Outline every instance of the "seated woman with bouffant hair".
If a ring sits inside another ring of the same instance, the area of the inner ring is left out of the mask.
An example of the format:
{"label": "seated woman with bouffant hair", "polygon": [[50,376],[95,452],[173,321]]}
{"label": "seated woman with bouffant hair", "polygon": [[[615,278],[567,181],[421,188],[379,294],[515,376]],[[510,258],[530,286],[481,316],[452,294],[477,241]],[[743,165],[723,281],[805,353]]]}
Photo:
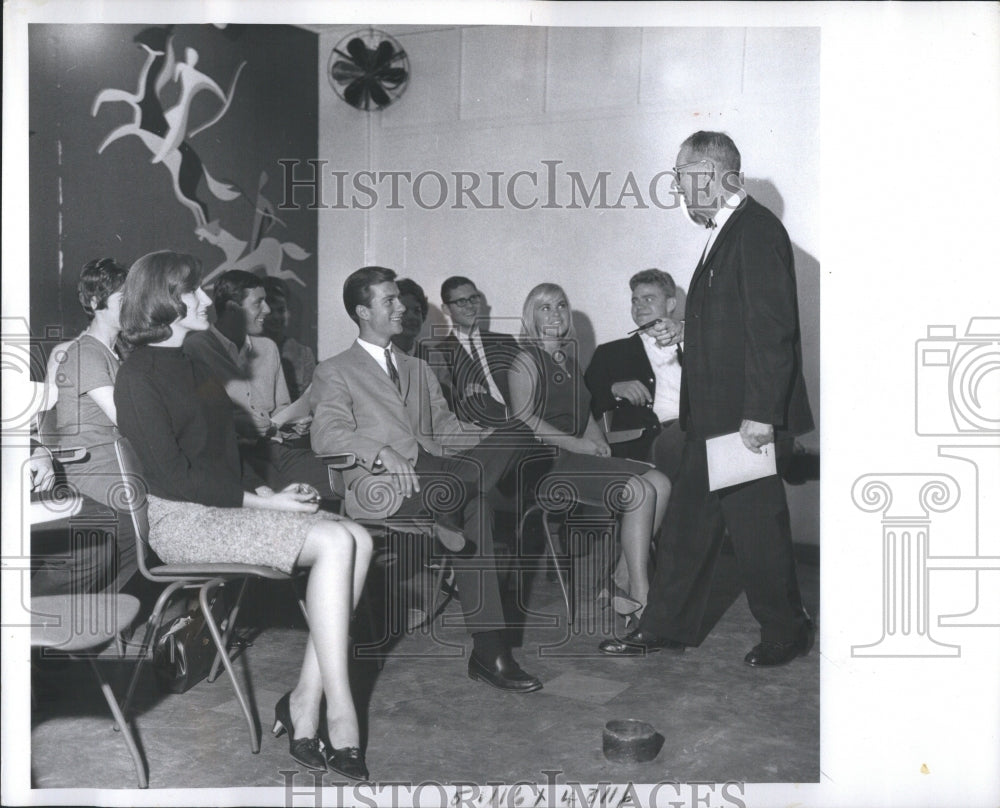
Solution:
{"label": "seated woman with bouffant hair", "polygon": [[124,337],[135,347],[118,374],[114,395],[121,433],[131,442],[141,462],[148,488],[149,544],[165,563],[237,563],[271,566],[290,574],[295,568],[310,567],[306,598],[310,629],[297,685],[276,703],[274,734],[288,733],[292,758],[311,769],[330,769],[353,779],[368,779],[348,676],[349,621],[364,584],[372,550],[371,537],[364,528],[349,520],[318,511],[318,492],[298,483],[276,492],[261,483],[253,490],[244,490],[230,400],[221,384],[186,356],[181,348],[186,334],[207,329],[210,300],[200,287],[201,265],[195,257],[165,250],[145,255],[133,264],[123,290],[121,319]]}
{"label": "seated woman with bouffant hair", "polygon": [[542,283],[531,290],[524,303],[522,317],[521,349],[508,376],[513,414],[530,427],[539,441],[559,449],[539,486],[565,480],[582,500],[609,505],[618,511],[622,546],[628,570],[629,596],[616,598],[615,610],[636,621],[645,607],[649,587],[648,564],[651,539],[660,528],[669,496],[669,482],[663,474],[644,463],[611,456],[610,446],[590,413],[590,397],[577,360],[571,309],[564,290],[556,284]]}

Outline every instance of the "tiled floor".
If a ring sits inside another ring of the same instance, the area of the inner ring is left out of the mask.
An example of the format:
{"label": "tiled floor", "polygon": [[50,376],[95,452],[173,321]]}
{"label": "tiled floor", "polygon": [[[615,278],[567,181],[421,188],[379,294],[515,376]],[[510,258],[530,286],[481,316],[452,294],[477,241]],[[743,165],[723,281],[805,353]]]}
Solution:
{"label": "tiled floor", "polygon": [[[734,558],[722,556],[712,608],[718,620],[701,645],[681,655],[656,654],[644,659],[614,659],[596,653],[597,642],[617,628],[587,600],[575,625],[567,626],[558,587],[539,573],[533,577],[530,601],[534,613],[516,655],[525,668],[545,681],[543,691],[511,696],[470,680],[466,673],[467,641],[455,602],[432,627],[400,638],[379,671],[370,659],[355,664],[355,694],[365,723],[368,765],[374,778],[383,781],[546,782],[545,771],[559,771],[561,779],[588,783],[681,781],[816,782],[819,777],[819,649],[781,669],[759,670],[744,666],[741,658],[757,639],[757,627],[737,586]],[[246,611],[262,630],[235,664],[246,683],[264,731],[260,754],[250,754],[247,728],[227,678],[201,683],[185,694],[162,696],[148,675],[143,679],[134,725],[149,766],[151,788],[184,787],[283,786],[286,772],[295,769],[285,740],[270,736],[274,702],[294,683],[306,636],[289,590],[270,588],[255,593],[268,606]],[[136,784],[132,765],[85,663],[54,665],[43,661],[36,666],[31,771],[35,787],[130,788]],[[650,763],[626,766],[609,762],[602,755],[602,729],[613,718],[642,718],[665,736],[659,756]],[[819,570],[800,563],[800,579],[807,607],[818,618]],[[123,665],[110,659],[103,663],[121,693]]]}

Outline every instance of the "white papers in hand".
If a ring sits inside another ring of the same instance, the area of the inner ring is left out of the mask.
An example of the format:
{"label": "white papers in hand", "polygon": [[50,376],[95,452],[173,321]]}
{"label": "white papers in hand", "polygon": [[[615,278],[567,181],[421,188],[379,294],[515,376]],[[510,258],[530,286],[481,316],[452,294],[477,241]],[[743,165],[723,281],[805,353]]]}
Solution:
{"label": "white papers in hand", "polygon": [[775,445],[771,443],[761,447],[760,455],[750,451],[745,445],[739,432],[735,432],[706,440],[706,444],[709,484],[709,490],[714,491],[731,486],[776,474]]}

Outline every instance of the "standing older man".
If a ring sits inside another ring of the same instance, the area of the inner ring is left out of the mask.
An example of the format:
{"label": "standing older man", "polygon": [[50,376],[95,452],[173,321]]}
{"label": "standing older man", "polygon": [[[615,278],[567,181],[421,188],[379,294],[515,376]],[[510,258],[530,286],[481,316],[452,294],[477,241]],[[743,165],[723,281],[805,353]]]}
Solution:
{"label": "standing older man", "polygon": [[738,431],[746,450],[756,453],[773,441],[779,467],[789,454],[793,437],[812,430],[813,421],[803,380],[796,291],[791,244],[781,221],[743,191],[739,151],[727,134],[699,131],[685,140],[676,159],[675,183],[691,220],[709,230],[705,246],[688,291],[685,322],[665,324],[665,334],[684,343],[680,420],[686,434],[680,470],[667,514],[664,540],[657,544],[657,566],[646,609],[637,629],[622,638],[601,643],[603,653],[635,657],[662,649],[678,651],[697,643],[723,535],[728,528],[751,610],[761,627],[761,641],[744,658],[748,665],[762,667],[781,665],[810,650],[813,628],[802,606],[793,557],[789,515],[782,480],[773,475],[710,492],[705,438]]}

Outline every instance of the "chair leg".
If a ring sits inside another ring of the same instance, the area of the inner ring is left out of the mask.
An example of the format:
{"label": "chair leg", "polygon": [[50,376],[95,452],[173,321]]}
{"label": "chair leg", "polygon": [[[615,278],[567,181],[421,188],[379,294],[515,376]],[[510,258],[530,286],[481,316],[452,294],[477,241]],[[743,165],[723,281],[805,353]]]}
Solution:
{"label": "chair leg", "polygon": [[[370,588],[366,584],[359,605],[364,611],[371,643],[375,643],[378,639],[377,629],[374,612],[372,605],[372,597]],[[379,672],[384,668],[385,660],[383,654],[379,653],[374,656],[376,664],[376,668]]]}
{"label": "chair leg", "polygon": [[148,787],[148,777],[145,764],[132,732],[113,692],[101,673],[96,660],[90,656],[89,661],[94,672],[112,715],[133,760],[140,788],[144,789]]}
{"label": "chair leg", "polygon": [[[575,607],[572,581],[567,582],[564,577],[560,562],[560,555],[557,551],[555,543],[546,514],[542,513],[542,523],[546,538],[548,550],[550,554],[566,607],[568,623],[572,625],[574,621]],[[570,573],[573,565],[571,560],[569,568]]]}
{"label": "chair leg", "polygon": [[240,685],[223,641],[222,635],[211,611],[209,600],[209,593],[224,583],[223,579],[213,579],[203,584],[199,591],[199,601],[207,626],[215,644],[216,648],[234,688],[238,700],[245,716],[250,734],[251,750],[255,755],[260,749],[260,735],[247,698]]}
{"label": "chair leg", "polygon": [[177,590],[190,584],[185,581],[175,581],[170,584],[161,592],[147,621],[143,639],[125,697],[121,704],[122,715],[127,719],[135,690],[155,632],[159,627],[166,604]]}
{"label": "chair leg", "polygon": [[[228,616],[225,631],[223,635],[223,643],[224,653],[228,656],[229,643],[236,621],[245,591],[247,587],[249,579],[243,578],[235,603]],[[221,659],[220,654],[217,652],[207,678],[208,683],[213,683],[219,675]]]}
{"label": "chair leg", "polygon": [[442,608],[447,604],[449,597],[448,593],[444,591],[445,580],[449,570],[450,560],[443,558],[439,566],[434,582],[435,590],[433,605],[433,611],[429,618],[432,623]]}
{"label": "chair leg", "polygon": [[299,584],[300,584],[301,578],[293,575],[290,582],[296,596],[299,607],[308,628],[309,622],[307,608],[305,600],[305,596]]}

